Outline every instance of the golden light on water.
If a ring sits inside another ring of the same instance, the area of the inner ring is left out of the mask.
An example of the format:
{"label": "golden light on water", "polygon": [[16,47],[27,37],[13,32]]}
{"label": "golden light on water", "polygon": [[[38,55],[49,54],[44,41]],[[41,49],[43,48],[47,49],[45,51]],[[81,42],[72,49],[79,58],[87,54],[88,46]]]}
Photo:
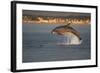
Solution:
{"label": "golden light on water", "polygon": [[77,18],[73,17],[55,17],[51,16],[53,17],[45,16],[35,16],[35,17],[24,15],[23,18],[23,22],[26,23],[32,23],[45,24],[65,24],[69,23],[76,24],[82,24],[80,25],[90,24],[91,20],[90,21],[90,17],[75,17]]}

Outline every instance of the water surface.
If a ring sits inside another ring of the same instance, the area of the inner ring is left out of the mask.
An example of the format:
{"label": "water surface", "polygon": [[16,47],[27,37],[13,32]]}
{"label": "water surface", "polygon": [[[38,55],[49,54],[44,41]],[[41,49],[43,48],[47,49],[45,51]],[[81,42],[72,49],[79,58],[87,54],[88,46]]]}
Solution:
{"label": "water surface", "polygon": [[22,36],[23,40],[22,45],[23,43],[22,59],[23,57],[22,61],[25,63],[30,62],[40,62],[55,61],[60,61],[75,60],[86,60],[91,58],[90,54],[91,49],[90,44],[91,46],[90,41],[91,43],[90,36],[90,25],[78,26],[80,25],[71,26],[75,29],[81,33],[81,38],[82,36],[83,41],[81,45],[59,45],[55,44],[58,42],[62,42],[67,38],[65,38],[62,36],[53,35],[50,33],[52,29],[53,29],[58,26],[60,25],[46,25],[30,24],[23,24],[23,34]]}

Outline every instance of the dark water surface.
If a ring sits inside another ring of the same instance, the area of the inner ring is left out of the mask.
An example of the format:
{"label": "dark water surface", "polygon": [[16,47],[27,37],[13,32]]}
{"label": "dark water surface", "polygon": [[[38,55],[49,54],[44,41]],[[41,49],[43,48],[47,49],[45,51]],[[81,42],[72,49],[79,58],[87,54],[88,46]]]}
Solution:
{"label": "dark water surface", "polygon": [[89,42],[91,42],[90,37],[90,25],[78,26],[80,25],[72,26],[72,27],[79,31],[81,34],[81,38],[82,36],[83,41],[81,45],[57,45],[56,43],[60,41],[61,43],[64,40],[62,36],[59,36],[53,35],[49,32],[56,27],[60,25],[42,25],[32,24],[34,25],[30,24],[23,24],[23,48],[22,55],[23,53],[22,58],[24,59],[22,59],[24,63],[27,62],[40,62],[55,61],[60,61],[75,60],[84,60],[89,59],[91,58],[90,54],[91,54],[90,50],[91,51],[90,47],[91,43]]}

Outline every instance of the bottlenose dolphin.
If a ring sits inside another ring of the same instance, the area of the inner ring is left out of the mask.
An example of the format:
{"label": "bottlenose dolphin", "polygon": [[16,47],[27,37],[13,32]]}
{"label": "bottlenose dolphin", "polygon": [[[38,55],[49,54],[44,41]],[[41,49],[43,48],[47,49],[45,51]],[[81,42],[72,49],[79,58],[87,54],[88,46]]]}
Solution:
{"label": "bottlenose dolphin", "polygon": [[[59,26],[55,28],[50,32],[53,34],[57,34],[58,35],[65,36],[67,38],[66,43],[62,43],[62,44],[71,45],[77,45],[81,44],[82,40],[81,36],[80,38],[80,33],[70,26],[70,24],[67,25]],[[69,39],[69,40],[68,41],[68,39]]]}

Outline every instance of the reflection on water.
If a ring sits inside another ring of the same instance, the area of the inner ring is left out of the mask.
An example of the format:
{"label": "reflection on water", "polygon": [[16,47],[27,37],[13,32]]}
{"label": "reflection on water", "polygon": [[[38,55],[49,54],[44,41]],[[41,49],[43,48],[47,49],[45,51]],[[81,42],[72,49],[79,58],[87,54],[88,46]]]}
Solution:
{"label": "reflection on water", "polygon": [[77,25],[78,26],[72,26],[79,31],[80,31],[81,35],[81,36],[83,40],[82,44],[78,45],[58,45],[57,43],[66,41],[67,39],[65,37],[58,35],[59,36],[55,35],[53,35],[49,32],[53,29],[59,25],[44,25],[46,26],[40,25],[42,26],[38,25],[23,25],[23,62],[38,62],[53,61],[57,61],[72,60],[77,60],[90,59],[91,55],[90,57],[90,47],[91,49],[90,44],[90,25],[81,26]]}

